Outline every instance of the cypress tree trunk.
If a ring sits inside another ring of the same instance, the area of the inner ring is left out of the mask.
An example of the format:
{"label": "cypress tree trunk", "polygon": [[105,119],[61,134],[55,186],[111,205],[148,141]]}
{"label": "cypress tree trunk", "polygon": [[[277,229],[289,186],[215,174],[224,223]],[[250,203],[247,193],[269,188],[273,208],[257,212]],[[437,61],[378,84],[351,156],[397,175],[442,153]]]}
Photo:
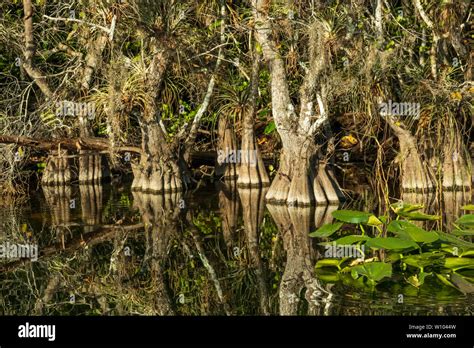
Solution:
{"label": "cypress tree trunk", "polygon": [[[272,26],[268,16],[269,4],[268,0],[252,0],[254,12],[256,36],[262,48],[264,58],[269,65],[271,74],[271,87],[272,113],[283,147],[280,159],[280,166],[267,194],[267,200],[271,202],[302,206],[332,202],[339,202],[343,197],[341,190],[332,175],[328,175],[328,169],[317,155],[320,149],[317,145],[316,136],[321,134],[329,120],[328,116],[325,89],[322,77],[328,66],[329,53],[325,51],[310,50],[310,65],[300,89],[300,111],[297,113],[290,97],[285,65],[280,53],[272,37]],[[312,39],[320,41],[321,47],[325,47],[323,40],[324,27],[315,22],[311,31]],[[318,113],[314,110],[317,103]]]}
{"label": "cypress tree trunk", "polygon": [[170,145],[167,141],[167,136],[161,128],[159,123],[157,103],[158,92],[169,60],[169,52],[154,46],[153,58],[150,64],[149,72],[146,77],[145,82],[148,87],[150,94],[148,103],[145,107],[141,128],[142,134],[142,146],[143,154],[138,165],[132,164],[134,179],[131,189],[146,192],[160,193],[158,192],[177,192],[182,190],[182,180],[177,157],[172,151]]}
{"label": "cypress tree trunk", "polygon": [[260,57],[255,51],[252,68],[251,87],[249,104],[250,104],[249,108],[245,111],[243,118],[243,130],[241,148],[241,160],[238,169],[238,178],[237,182],[239,187],[253,187],[268,186],[270,182],[255,138],[254,125],[258,92]]}

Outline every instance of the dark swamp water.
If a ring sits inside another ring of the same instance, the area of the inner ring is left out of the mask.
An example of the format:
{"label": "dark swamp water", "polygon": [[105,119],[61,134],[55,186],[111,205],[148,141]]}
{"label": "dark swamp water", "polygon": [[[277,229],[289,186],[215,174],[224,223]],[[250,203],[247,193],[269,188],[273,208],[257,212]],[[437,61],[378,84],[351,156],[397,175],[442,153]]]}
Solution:
{"label": "dark swamp water", "polygon": [[[24,205],[0,209],[0,239],[38,246],[38,260],[22,259],[0,259],[1,315],[289,315],[472,315],[474,311],[474,298],[449,287],[443,287],[434,279],[428,279],[423,287],[418,289],[406,283],[395,280],[381,284],[371,290],[358,286],[347,279],[334,281],[315,272],[315,262],[322,257],[323,249],[308,234],[322,224],[334,221],[331,214],[338,206],[321,206],[309,208],[264,205],[265,189],[238,189],[233,185],[216,182],[184,195],[155,195],[131,192],[128,185],[72,186],[64,188],[43,188]],[[373,203],[369,197],[364,201],[346,202],[343,208],[372,209]],[[454,207],[444,211],[444,223],[455,220],[461,211]]]}

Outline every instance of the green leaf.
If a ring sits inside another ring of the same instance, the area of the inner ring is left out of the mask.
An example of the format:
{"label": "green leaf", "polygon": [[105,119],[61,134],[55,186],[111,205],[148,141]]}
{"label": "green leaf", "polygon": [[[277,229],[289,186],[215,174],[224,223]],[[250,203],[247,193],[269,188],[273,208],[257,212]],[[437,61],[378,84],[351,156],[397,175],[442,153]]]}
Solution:
{"label": "green leaf", "polygon": [[431,243],[437,241],[439,238],[439,236],[436,232],[432,231],[430,232],[420,229],[421,230],[409,228],[406,231],[407,233],[413,241],[421,243]]}
{"label": "green leaf", "polygon": [[458,290],[458,288],[447,279],[444,275],[440,274],[437,273],[436,275],[439,280],[444,284],[448,286],[452,287]]}
{"label": "green leaf", "polygon": [[361,275],[366,277],[370,280],[374,282],[378,282],[384,278],[392,276],[392,265],[388,263],[380,262],[372,262],[352,267],[351,272],[352,278],[357,279]]}
{"label": "green leaf", "polygon": [[474,230],[470,230],[454,229],[452,232],[452,234],[459,236],[473,236],[474,234]]}
{"label": "green leaf", "polygon": [[439,220],[441,217],[437,215],[431,215],[419,212],[399,212],[398,215],[408,219],[410,220],[419,221],[424,221]]}
{"label": "green leaf", "polygon": [[[337,245],[349,245],[358,242],[370,240],[371,238],[367,236],[355,235],[350,235],[338,239],[332,242],[333,243],[335,243]],[[327,243],[319,243],[322,245],[332,244],[329,242],[325,242]]]}
{"label": "green leaf", "polygon": [[391,237],[387,237],[383,238],[378,236],[377,238],[373,238],[367,241],[365,245],[368,247],[379,249],[395,250],[399,250],[411,248],[420,248],[415,242],[408,240],[404,240],[399,238]]}
{"label": "green leaf", "polygon": [[419,210],[423,208],[425,206],[421,204],[410,204],[402,202],[398,202],[396,203],[391,205],[390,208],[397,214],[399,214],[401,212],[405,212],[405,213]]}
{"label": "green leaf", "polygon": [[340,281],[340,273],[336,271],[334,272],[326,271],[326,268],[323,272],[321,268],[319,268],[316,272],[317,275],[320,280],[327,283],[335,283],[339,281]]}
{"label": "green leaf", "polygon": [[309,236],[312,237],[328,237],[330,236],[341,228],[343,224],[342,222],[338,222],[338,223],[331,224],[327,224],[323,225],[314,232],[310,233]]}
{"label": "green leaf", "polygon": [[461,209],[466,210],[474,211],[474,204],[467,204],[469,205],[465,205],[461,207]]}
{"label": "green leaf", "polygon": [[333,258],[335,259],[324,259],[317,261],[315,268],[317,269],[327,267],[335,267],[340,268],[340,266],[343,262],[347,260],[348,258],[339,259]]}
{"label": "green leaf", "polygon": [[444,253],[435,251],[437,252],[428,252],[416,255],[410,255],[402,258],[401,261],[411,266],[419,268],[424,268],[428,266],[442,266],[444,263],[443,258],[444,260],[445,255]]}
{"label": "green leaf", "polygon": [[370,216],[368,220],[367,225],[372,226],[378,226],[383,224],[383,222],[379,220],[376,216],[372,215],[373,216]]}
{"label": "green leaf", "polygon": [[270,113],[270,110],[266,108],[258,112],[257,116],[260,118],[262,118]]}
{"label": "green leaf", "polygon": [[461,247],[466,248],[472,249],[474,248],[474,244],[470,242],[460,239],[454,236],[444,232],[440,231],[436,231],[440,238],[442,240]]}
{"label": "green leaf", "polygon": [[427,243],[431,243],[439,239],[439,235],[435,232],[429,232],[407,221],[399,220],[395,220],[390,223],[387,228],[388,231],[398,235],[401,239],[409,239],[418,242]]}
{"label": "green leaf", "polygon": [[406,281],[415,287],[417,287],[417,288],[423,285],[426,277],[426,276],[431,275],[432,275],[431,271],[430,273],[421,272],[417,275],[414,275],[409,277]]}
{"label": "green leaf", "polygon": [[367,223],[369,219],[373,214],[358,211],[348,210],[339,210],[332,212],[332,216],[336,219],[344,222],[356,224],[363,223]]}
{"label": "green leaf", "polygon": [[460,217],[460,218],[456,220],[456,224],[465,225],[474,225],[474,214],[467,214]]}
{"label": "green leaf", "polygon": [[397,235],[401,238],[410,240],[411,239],[407,232],[404,230],[409,226],[415,226],[407,221],[401,220],[393,220],[395,221],[391,221],[387,227],[387,231],[393,233]]}
{"label": "green leaf", "polygon": [[264,132],[265,135],[268,135],[274,132],[276,128],[275,122],[274,121],[270,121],[270,123],[265,127]]}
{"label": "green leaf", "polygon": [[455,270],[468,268],[466,269],[474,269],[474,259],[472,258],[451,257],[449,257],[445,259],[444,267],[452,269]]}

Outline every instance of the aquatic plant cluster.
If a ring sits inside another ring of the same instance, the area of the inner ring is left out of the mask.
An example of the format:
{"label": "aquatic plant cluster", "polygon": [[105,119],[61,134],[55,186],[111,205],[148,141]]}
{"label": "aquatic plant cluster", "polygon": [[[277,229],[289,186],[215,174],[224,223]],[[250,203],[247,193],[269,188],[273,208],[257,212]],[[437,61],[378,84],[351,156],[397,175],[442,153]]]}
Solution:
{"label": "aquatic plant cluster", "polygon": [[[342,236],[330,242],[321,242],[320,245],[327,246],[332,244],[337,246],[354,245],[373,254],[370,258],[365,253],[365,258],[348,257],[324,259],[317,261],[315,270],[329,269],[337,273],[336,277],[319,272],[322,279],[336,280],[347,275],[360,285],[364,284],[372,288],[383,282],[397,281],[401,279],[414,287],[419,288],[423,286],[427,277],[434,277],[439,281],[440,285],[452,287],[464,293],[474,293],[474,243],[464,238],[474,235],[474,214],[465,214],[456,221],[450,233],[439,230],[426,230],[420,226],[420,222],[440,219],[440,216],[424,214],[420,211],[424,206],[399,202],[390,206],[395,218],[391,219],[389,215],[377,217],[370,213],[351,210],[336,210],[331,214],[339,222],[323,225],[309,236],[317,238],[325,238],[333,237],[336,233]],[[359,233],[346,235],[348,225],[354,225]],[[464,210],[474,210],[474,205],[463,206]]]}

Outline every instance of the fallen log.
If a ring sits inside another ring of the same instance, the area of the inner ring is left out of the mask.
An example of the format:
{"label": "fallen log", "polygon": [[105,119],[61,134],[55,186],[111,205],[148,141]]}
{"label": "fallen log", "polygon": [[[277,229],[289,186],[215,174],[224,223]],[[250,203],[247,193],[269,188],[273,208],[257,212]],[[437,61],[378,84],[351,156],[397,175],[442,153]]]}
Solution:
{"label": "fallen log", "polygon": [[70,138],[48,139],[37,139],[28,137],[20,136],[0,135],[0,144],[14,144],[22,146],[31,147],[40,150],[48,151],[55,150],[59,148],[74,151],[86,150],[95,151],[104,151],[125,152],[131,152],[141,154],[142,152],[141,148],[133,146],[129,146],[113,147],[110,143],[108,139],[102,138]]}

